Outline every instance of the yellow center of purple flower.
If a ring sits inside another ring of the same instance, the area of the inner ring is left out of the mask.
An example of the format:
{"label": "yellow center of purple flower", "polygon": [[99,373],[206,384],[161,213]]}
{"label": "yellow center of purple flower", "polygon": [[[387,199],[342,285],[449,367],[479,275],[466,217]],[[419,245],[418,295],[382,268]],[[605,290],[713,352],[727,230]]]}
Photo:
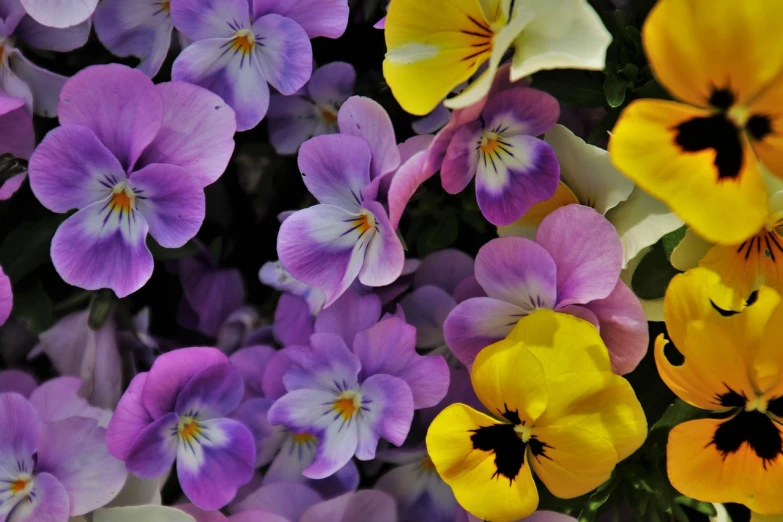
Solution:
{"label": "yellow center of purple flower", "polygon": [[256,44],[255,37],[251,31],[246,29],[243,29],[236,32],[231,42],[231,49],[236,52],[240,52],[245,55],[251,54]]}
{"label": "yellow center of purple flower", "polygon": [[129,213],[134,209],[136,198],[136,196],[130,187],[129,187],[123,182],[116,186],[112,191],[110,203],[110,210],[117,212],[121,214],[125,213]]}
{"label": "yellow center of purple flower", "polygon": [[166,12],[166,13],[170,13],[170,0],[163,0],[160,5],[162,10]]}
{"label": "yellow center of purple flower", "polygon": [[300,433],[298,434],[292,434],[292,438],[295,444],[300,444],[305,445],[317,441],[316,437],[308,433]]}
{"label": "yellow center of purple flower", "polygon": [[322,119],[326,124],[332,125],[336,124],[338,120],[336,112],[329,108],[321,108],[320,110]]}
{"label": "yellow center of purple flower", "polygon": [[200,433],[201,429],[197,422],[192,418],[188,417],[184,417],[180,419],[178,429],[179,436],[183,439],[189,442],[194,440]]}
{"label": "yellow center of purple flower", "polygon": [[353,222],[354,229],[358,232],[360,236],[370,231],[375,230],[375,220],[371,213],[364,211]]}
{"label": "yellow center of purple flower", "polygon": [[350,420],[360,408],[360,396],[354,392],[344,392],[339,398],[334,401],[333,405],[334,409],[342,416],[345,421]]}
{"label": "yellow center of purple flower", "polygon": [[497,133],[493,132],[487,132],[483,133],[479,147],[482,152],[486,154],[493,154],[497,152],[500,147],[500,137]]}
{"label": "yellow center of purple flower", "polygon": [[28,478],[19,478],[10,483],[9,487],[12,495],[16,495],[25,491],[32,480]]}

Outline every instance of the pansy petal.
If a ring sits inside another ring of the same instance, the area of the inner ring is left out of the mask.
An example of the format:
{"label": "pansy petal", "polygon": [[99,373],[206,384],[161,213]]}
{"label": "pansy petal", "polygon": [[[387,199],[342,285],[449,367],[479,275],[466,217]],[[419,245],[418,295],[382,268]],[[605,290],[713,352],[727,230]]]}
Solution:
{"label": "pansy petal", "polygon": [[268,411],[274,401],[270,399],[260,398],[252,398],[243,401],[231,416],[246,426],[250,431],[254,439],[256,450],[255,466],[260,467],[269,464],[281,450],[283,444],[289,436],[288,432],[283,428],[270,426],[267,417]]}
{"label": "pansy petal", "polygon": [[79,378],[67,376],[55,378],[45,382],[30,394],[29,400],[36,408],[43,419],[47,422],[56,422],[71,417],[81,417],[93,419],[102,427],[102,422],[107,422],[112,415],[110,410],[106,410],[97,407],[91,406],[85,398],[78,394],[83,383]]}
{"label": "pansy petal", "polygon": [[263,35],[263,44],[257,47],[256,58],[263,75],[270,84],[282,94],[287,95],[292,95],[305,85],[310,78],[312,71],[312,50],[309,38],[300,25],[288,18],[275,14],[268,14],[255,20],[252,27],[255,34]]}
{"label": "pansy petal", "polygon": [[[4,91],[6,95],[15,98],[20,98],[24,100],[27,109],[32,112],[34,107],[33,102],[33,95],[31,91],[31,87],[8,67],[2,67],[0,70],[0,88]],[[21,54],[18,50],[14,50],[10,56],[13,57],[18,54],[17,58],[21,60]],[[56,110],[53,110],[52,114],[56,114]]]}
{"label": "pansy petal", "polygon": [[559,117],[559,104],[556,98],[549,94],[529,87],[514,87],[514,88],[502,91],[489,98],[482,112],[482,117],[488,128],[506,127],[508,133],[535,136],[543,134],[552,129]]}
{"label": "pansy petal", "polygon": [[715,245],[701,238],[691,229],[687,229],[684,236],[674,249],[671,254],[670,260],[673,267],[680,271],[684,272],[698,266],[700,262],[705,256]]}
{"label": "pansy petal", "polygon": [[250,7],[247,0],[200,0],[196,1],[186,0],[173,0],[170,5],[172,20],[176,29],[188,38],[195,41],[213,38],[229,38],[239,29],[248,29],[250,25]]}
{"label": "pansy petal", "polygon": [[308,37],[312,39],[321,36],[331,38],[339,38],[344,32],[347,26],[349,14],[348,6],[346,0],[299,0],[292,2],[284,0],[253,0],[254,16],[259,17],[269,13],[275,13],[291,19],[298,23],[307,33]]}
{"label": "pansy petal", "polygon": [[283,293],[280,297],[275,312],[273,328],[276,339],[284,346],[303,344],[308,344],[311,333],[314,333],[314,322],[307,303],[303,298],[287,293]]}
{"label": "pansy petal", "polygon": [[320,203],[338,206],[347,209],[357,209],[361,202],[361,190],[369,184],[372,153],[366,141],[357,137],[342,135],[328,135],[314,137],[301,145],[298,158],[298,164],[304,184]]}
{"label": "pansy petal", "polygon": [[68,52],[81,47],[87,43],[92,25],[90,19],[81,23],[67,28],[59,29],[38,23],[34,18],[27,16],[22,19],[14,32],[14,36],[18,38],[28,46],[34,49],[61,52]]}
{"label": "pansy petal", "polygon": [[453,296],[457,287],[466,277],[473,276],[474,270],[474,261],[472,257],[461,251],[453,248],[438,251],[428,255],[422,261],[414,276],[414,287],[417,288],[424,285],[432,285],[441,288]]}
{"label": "pansy petal", "polygon": [[239,350],[233,353],[229,358],[231,362],[242,377],[244,384],[244,392],[243,400],[258,397],[263,397],[264,395],[261,383],[264,371],[267,364],[271,357],[276,353],[272,347],[263,345],[254,345]]}
{"label": "pansy petal", "polygon": [[317,106],[311,101],[299,96],[286,96],[273,94],[270,99],[270,106],[266,117],[268,124],[269,140],[277,153],[281,155],[292,155],[296,153],[301,145],[311,137],[321,134],[318,130],[319,126],[318,120],[319,116]]}
{"label": "pansy petal", "polygon": [[244,392],[244,385],[240,374],[233,364],[227,363],[209,366],[201,370],[193,376],[178,394],[175,412],[181,416],[193,416],[192,412],[197,412],[199,419],[211,419],[227,416],[236,408],[242,399]]}
{"label": "pansy petal", "polygon": [[43,25],[51,27],[60,28],[70,27],[81,23],[88,19],[93,13],[99,0],[84,0],[77,3],[70,2],[63,0],[20,0],[27,14]]}
{"label": "pansy petal", "polygon": [[32,471],[34,466],[33,455],[36,451],[39,433],[42,428],[42,422],[40,416],[34,406],[18,393],[5,393],[0,395],[0,419],[7,428],[0,432],[0,466],[5,470],[16,469],[20,467]]}
{"label": "pansy petal", "polygon": [[[32,123],[32,116],[25,106],[25,101],[21,98],[0,95],[0,144],[0,153],[12,153],[16,158],[28,159],[35,148],[35,138]],[[11,187],[5,188],[19,175],[4,182],[1,190],[5,193]]]}
{"label": "pansy petal", "polygon": [[478,147],[481,141],[482,125],[480,121],[474,121],[463,126],[455,132],[454,136],[449,144],[441,166],[441,180],[444,190],[451,194],[456,194],[465,189],[475,174],[479,164],[480,155]]}
{"label": "pansy petal", "polygon": [[364,381],[361,386],[363,407],[361,415],[357,421],[358,427],[358,445],[356,451],[357,458],[364,460],[372,460],[375,456],[378,439],[382,437],[396,446],[402,446],[409,432],[413,418],[414,402],[411,390],[404,380],[393,376],[380,374],[371,376]]}
{"label": "pansy petal", "polygon": [[203,188],[217,180],[224,172],[234,150],[234,133],[236,129],[236,119],[234,111],[218,96],[204,89],[187,83],[173,81],[155,86],[164,99],[164,119],[160,130],[142,156],[141,162],[146,165],[153,163],[163,163],[176,165],[186,169],[191,177],[196,179]]}
{"label": "pansy petal", "polygon": [[[23,183],[27,178],[27,172],[24,172],[13,176],[5,181],[0,187],[0,201],[4,201],[10,199],[21,187]],[[0,136],[3,132],[1,128],[0,128]],[[2,127],[3,123],[0,121],[0,127]]]}
{"label": "pansy petal", "polygon": [[377,295],[369,294],[361,296],[352,290],[344,293],[333,305],[319,313],[315,321],[315,331],[319,333],[332,333],[340,336],[347,346],[352,346],[356,334],[376,324],[381,316],[381,302]]}
{"label": "pansy petal", "polygon": [[428,166],[428,151],[424,150],[416,153],[403,163],[399,169],[395,172],[390,183],[387,195],[391,225],[396,229],[408,203],[421,185],[435,174],[436,170]]}
{"label": "pansy petal", "polygon": [[19,370],[10,369],[0,371],[0,393],[9,393],[13,392],[28,398],[33,391],[39,386],[36,380],[29,373]]}
{"label": "pansy petal", "polygon": [[[307,91],[312,99],[318,104],[338,107],[350,97],[354,90],[356,78],[355,68],[347,62],[332,62],[315,69],[307,85]],[[286,5],[296,6],[298,3],[287,3]],[[319,2],[319,6],[326,3]]]}
{"label": "pansy petal", "polygon": [[135,211],[126,212],[122,207],[110,206],[111,200],[91,204],[71,216],[60,225],[52,240],[51,253],[52,261],[58,273],[67,283],[88,290],[111,288],[121,299],[141,288],[151,278],[154,262],[145,241],[149,228],[145,220]]}
{"label": "pansy petal", "polygon": [[106,436],[106,444],[109,452],[116,458],[124,461],[136,437],[143,431],[145,427],[153,422],[152,418],[144,407],[142,400],[142,393],[148,374],[144,372],[134,377],[120,400],[108,426]]}
{"label": "pansy petal", "polygon": [[260,510],[272,513],[282,517],[287,521],[299,521],[302,514],[309,507],[322,501],[322,497],[310,488],[302,484],[290,483],[272,483],[260,488],[241,501],[234,510],[240,513],[252,510]]}
{"label": "pansy petal", "polygon": [[316,333],[311,336],[310,345],[292,347],[287,350],[287,356],[291,367],[282,378],[287,390],[291,391],[299,389],[320,389],[334,392],[338,394],[355,382],[361,367],[360,359],[350,351],[340,337],[334,334],[326,333]]}
{"label": "pansy petal", "polygon": [[0,267],[0,326],[2,326],[8,319],[11,313],[13,306],[13,296],[10,278],[3,272],[2,267]]}
{"label": "pansy petal", "polygon": [[[558,306],[586,303],[593,300],[607,297],[616,286],[622,266],[622,246],[614,228],[605,218],[591,208],[579,205],[570,205],[556,210],[541,222],[536,235],[536,242],[547,250],[557,265],[557,292]],[[586,235],[585,230],[591,231]]]}
{"label": "pansy petal", "polygon": [[45,472],[35,474],[35,481],[28,501],[22,502],[14,509],[12,518],[6,519],[10,522],[28,522],[69,520],[70,510],[70,502],[68,492],[62,484],[52,474]]}
{"label": "pansy petal", "polygon": [[[32,100],[32,108],[35,114],[44,117],[55,117],[59,112],[58,98],[68,78],[51,72],[38,66],[28,59],[18,49],[11,52],[8,61],[10,68],[7,72],[6,77],[13,76],[23,84],[22,92],[13,92],[7,84],[2,85],[8,93],[14,96],[26,97],[28,91]],[[0,80],[4,80],[1,73]]]}
{"label": "pansy petal", "polygon": [[177,474],[184,493],[195,505],[203,509],[218,509],[229,503],[234,497],[239,487],[251,480],[254,470],[255,449],[252,434],[242,423],[231,419],[222,418],[209,420],[200,423],[204,435],[193,446],[180,444],[177,451]]}
{"label": "pansy petal", "polygon": [[85,68],[70,78],[61,91],[58,115],[62,125],[82,125],[91,129],[102,143],[107,147],[127,170],[131,167],[160,130],[164,115],[163,99],[151,81],[144,73],[119,64],[109,64]]}
{"label": "pansy petal", "polygon": [[177,436],[179,419],[175,413],[169,413],[160,417],[143,429],[134,440],[125,456],[125,464],[129,472],[142,479],[154,479],[162,476],[168,472],[177,457]]}
{"label": "pansy petal", "polygon": [[358,96],[354,96],[345,101],[338,113],[338,123],[341,134],[362,138],[370,147],[372,157],[370,178],[374,179],[381,175],[394,171],[400,164],[400,155],[391,119],[385,109],[375,101],[370,98]]}
{"label": "pansy petal", "polygon": [[366,201],[364,207],[371,212],[375,222],[375,230],[367,246],[364,261],[358,276],[359,281],[363,284],[372,287],[380,287],[388,285],[397,280],[402,272],[405,259],[404,249],[400,240],[396,234],[382,205],[375,201]]}
{"label": "pansy petal", "polygon": [[393,498],[384,492],[373,490],[364,490],[355,493],[351,493],[314,505],[302,515],[301,522],[319,522],[325,520],[332,520],[342,522],[362,522],[370,520],[374,522],[397,522],[397,507]]}
{"label": "pansy petal", "polygon": [[291,367],[291,363],[288,357],[290,351],[290,347],[279,350],[273,354],[267,362],[261,383],[265,398],[275,400],[285,395],[287,391],[283,382],[283,377]]}
{"label": "pansy petal", "polygon": [[521,317],[528,313],[516,305],[489,297],[478,297],[464,300],[450,313],[444,324],[444,335],[449,348],[459,361],[469,367],[478,353],[487,346],[505,337],[510,333]]}
{"label": "pansy petal", "polygon": [[406,320],[416,328],[416,347],[427,349],[435,348],[444,344],[443,325],[449,313],[458,303],[445,291],[435,286],[425,285],[402,298],[400,304],[405,312]]}

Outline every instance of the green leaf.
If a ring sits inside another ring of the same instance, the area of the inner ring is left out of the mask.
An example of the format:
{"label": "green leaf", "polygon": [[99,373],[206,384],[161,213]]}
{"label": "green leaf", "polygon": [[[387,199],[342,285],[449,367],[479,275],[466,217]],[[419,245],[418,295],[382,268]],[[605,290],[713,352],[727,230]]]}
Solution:
{"label": "green leaf", "polygon": [[578,518],[579,522],[592,522],[595,520],[598,513],[604,505],[609,499],[612,493],[618,485],[617,481],[611,479],[598,487],[593,494],[589,497],[585,506],[580,513]]}
{"label": "green leaf", "polygon": [[480,234],[482,234],[486,231],[488,223],[480,212],[461,212],[460,216],[464,222],[470,226],[473,229]]}
{"label": "green leaf", "polygon": [[92,299],[89,310],[88,325],[91,329],[96,331],[100,329],[111,315],[116,307],[118,300],[113,291],[105,288],[94,293]]}
{"label": "green leaf", "polygon": [[661,429],[665,430],[669,430],[675,426],[692,419],[705,415],[705,411],[690,405],[679,399],[675,399],[674,403],[669,406],[662,416],[650,429],[651,432]]}
{"label": "green leaf", "polygon": [[181,247],[172,249],[162,247],[149,235],[147,239],[147,244],[154,258],[161,261],[191,257],[195,255],[198,251],[198,244],[192,239]]}
{"label": "green leaf", "polygon": [[679,273],[670,263],[661,242],[657,242],[646,256],[645,255],[637,267],[632,277],[631,285],[634,292],[637,296],[643,299],[653,299],[662,298],[665,294],[666,288],[673,277]]}
{"label": "green leaf", "polygon": [[603,107],[605,102],[605,95],[599,78],[583,71],[574,71],[558,70],[556,71],[542,71],[533,75],[532,87],[547,92],[562,101],[580,107]]}
{"label": "green leaf", "polygon": [[630,82],[634,82],[637,80],[639,73],[639,69],[635,64],[629,63],[622,68],[617,72]]}
{"label": "green leaf", "polygon": [[686,232],[687,228],[686,226],[682,226],[682,227],[663,236],[661,240],[664,250],[666,254],[666,259],[670,261],[673,250],[677,247],[682,240]]}
{"label": "green leaf", "polygon": [[9,233],[0,247],[0,265],[13,283],[17,283],[39,267],[49,261],[51,240],[55,232],[66,216],[53,215],[37,221],[26,221]]}
{"label": "green leaf", "polygon": [[445,248],[453,243],[457,239],[459,226],[458,225],[458,219],[455,210],[450,207],[442,216],[431,230],[427,237],[426,244],[426,253],[430,253]]}
{"label": "green leaf", "polygon": [[668,100],[672,99],[666,90],[654,79],[650,79],[640,87],[633,90],[635,96],[643,98],[651,98]]}
{"label": "green leaf", "polygon": [[626,89],[628,88],[629,84],[626,80],[615,74],[609,74],[606,79],[603,86],[604,91],[608,105],[613,108],[621,106],[625,100]]}
{"label": "green leaf", "polygon": [[675,497],[675,502],[688,507],[709,517],[714,517],[717,515],[717,511],[712,503],[704,502],[693,499],[683,496]]}
{"label": "green leaf", "polygon": [[54,324],[53,307],[53,303],[44,290],[42,281],[38,280],[33,284],[19,289],[15,288],[13,307],[13,315],[27,323],[29,329],[32,333],[39,334],[50,328]]}

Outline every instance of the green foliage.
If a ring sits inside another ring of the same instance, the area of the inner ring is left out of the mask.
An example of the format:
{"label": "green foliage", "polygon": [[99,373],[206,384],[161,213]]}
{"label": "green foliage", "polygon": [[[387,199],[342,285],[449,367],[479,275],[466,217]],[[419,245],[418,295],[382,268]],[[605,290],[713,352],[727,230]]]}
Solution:
{"label": "green foliage", "polygon": [[51,241],[57,228],[64,220],[64,215],[50,215],[35,221],[29,220],[24,222],[10,232],[0,246],[0,265],[14,284],[19,282],[39,267],[49,262],[49,254]]}
{"label": "green foliage", "polygon": [[53,305],[52,301],[49,297],[44,289],[44,284],[39,280],[16,287],[14,287],[13,306],[13,314],[27,325],[30,332],[35,334],[39,334],[52,326],[54,322]]}
{"label": "green foliage", "polygon": [[184,258],[194,256],[198,251],[198,245],[195,240],[191,240],[181,247],[177,248],[165,248],[158,244],[151,235],[147,237],[147,245],[153,255],[154,259],[163,261]]}
{"label": "green foliage", "polygon": [[670,261],[672,253],[676,247],[677,247],[684,237],[687,230],[687,226],[682,226],[682,227],[664,236],[661,241],[667,260]]}
{"label": "green foliage", "polygon": [[651,250],[644,256],[635,271],[632,277],[631,285],[634,292],[637,296],[643,299],[655,299],[663,297],[671,279],[680,272],[672,266],[669,260],[670,252],[668,256],[662,240],[653,246]]}

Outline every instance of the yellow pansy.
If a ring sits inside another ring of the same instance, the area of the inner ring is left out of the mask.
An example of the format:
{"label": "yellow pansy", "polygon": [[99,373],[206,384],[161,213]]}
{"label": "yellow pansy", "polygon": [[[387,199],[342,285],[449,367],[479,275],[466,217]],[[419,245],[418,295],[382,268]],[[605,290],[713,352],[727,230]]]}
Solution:
{"label": "yellow pansy", "polygon": [[581,319],[547,310],[540,310],[522,318],[508,337],[482,350],[472,366],[471,379],[477,396],[490,414],[481,413],[463,404],[453,404],[442,411],[431,424],[426,437],[427,450],[439,474],[452,489],[461,506],[480,519],[496,522],[509,522],[529,516],[538,506],[538,495],[532,474],[536,474],[553,494],[561,498],[572,498],[587,493],[608,479],[617,463],[635,451],[645,439],[647,430],[645,416],[632,388],[625,379],[613,373],[607,350],[596,328]]}
{"label": "yellow pansy", "polygon": [[672,280],[665,296],[664,309],[668,331],[682,358],[667,357],[667,341],[662,335],[656,340],[655,359],[661,378],[684,402],[715,414],[709,418],[684,422],[671,430],[667,448],[667,468],[671,484],[684,495],[706,502],[734,502],[744,504],[753,511],[766,515],[783,512],[783,431],[780,424],[783,410],[783,311],[778,293],[767,287],[762,287],[752,303],[741,313],[727,314],[715,308],[710,300],[711,287],[718,283],[720,276],[704,268],[698,268],[677,276]]}
{"label": "yellow pansy", "polygon": [[700,235],[711,242],[728,245],[741,243],[760,231],[768,220],[768,200],[760,162],[778,176],[783,176],[783,114],[779,109],[783,101],[783,41],[779,36],[779,21],[783,15],[783,2],[747,1],[659,0],[643,26],[644,46],[656,77],[673,96],[685,103],[645,99],[633,101],[621,115],[610,140],[609,151],[616,166],[646,191],[663,201]]}
{"label": "yellow pansy", "polygon": [[463,108],[477,102],[487,95],[500,63],[508,49],[514,45],[516,49],[510,70],[511,80],[515,81],[542,69],[567,68],[604,69],[606,50],[612,38],[586,0],[515,0],[393,0],[389,6],[385,28],[387,52],[383,67],[385,77],[395,97],[406,111],[420,116],[429,113],[460,84],[469,80],[486,64],[486,68],[461,94],[444,102],[450,108]]}

